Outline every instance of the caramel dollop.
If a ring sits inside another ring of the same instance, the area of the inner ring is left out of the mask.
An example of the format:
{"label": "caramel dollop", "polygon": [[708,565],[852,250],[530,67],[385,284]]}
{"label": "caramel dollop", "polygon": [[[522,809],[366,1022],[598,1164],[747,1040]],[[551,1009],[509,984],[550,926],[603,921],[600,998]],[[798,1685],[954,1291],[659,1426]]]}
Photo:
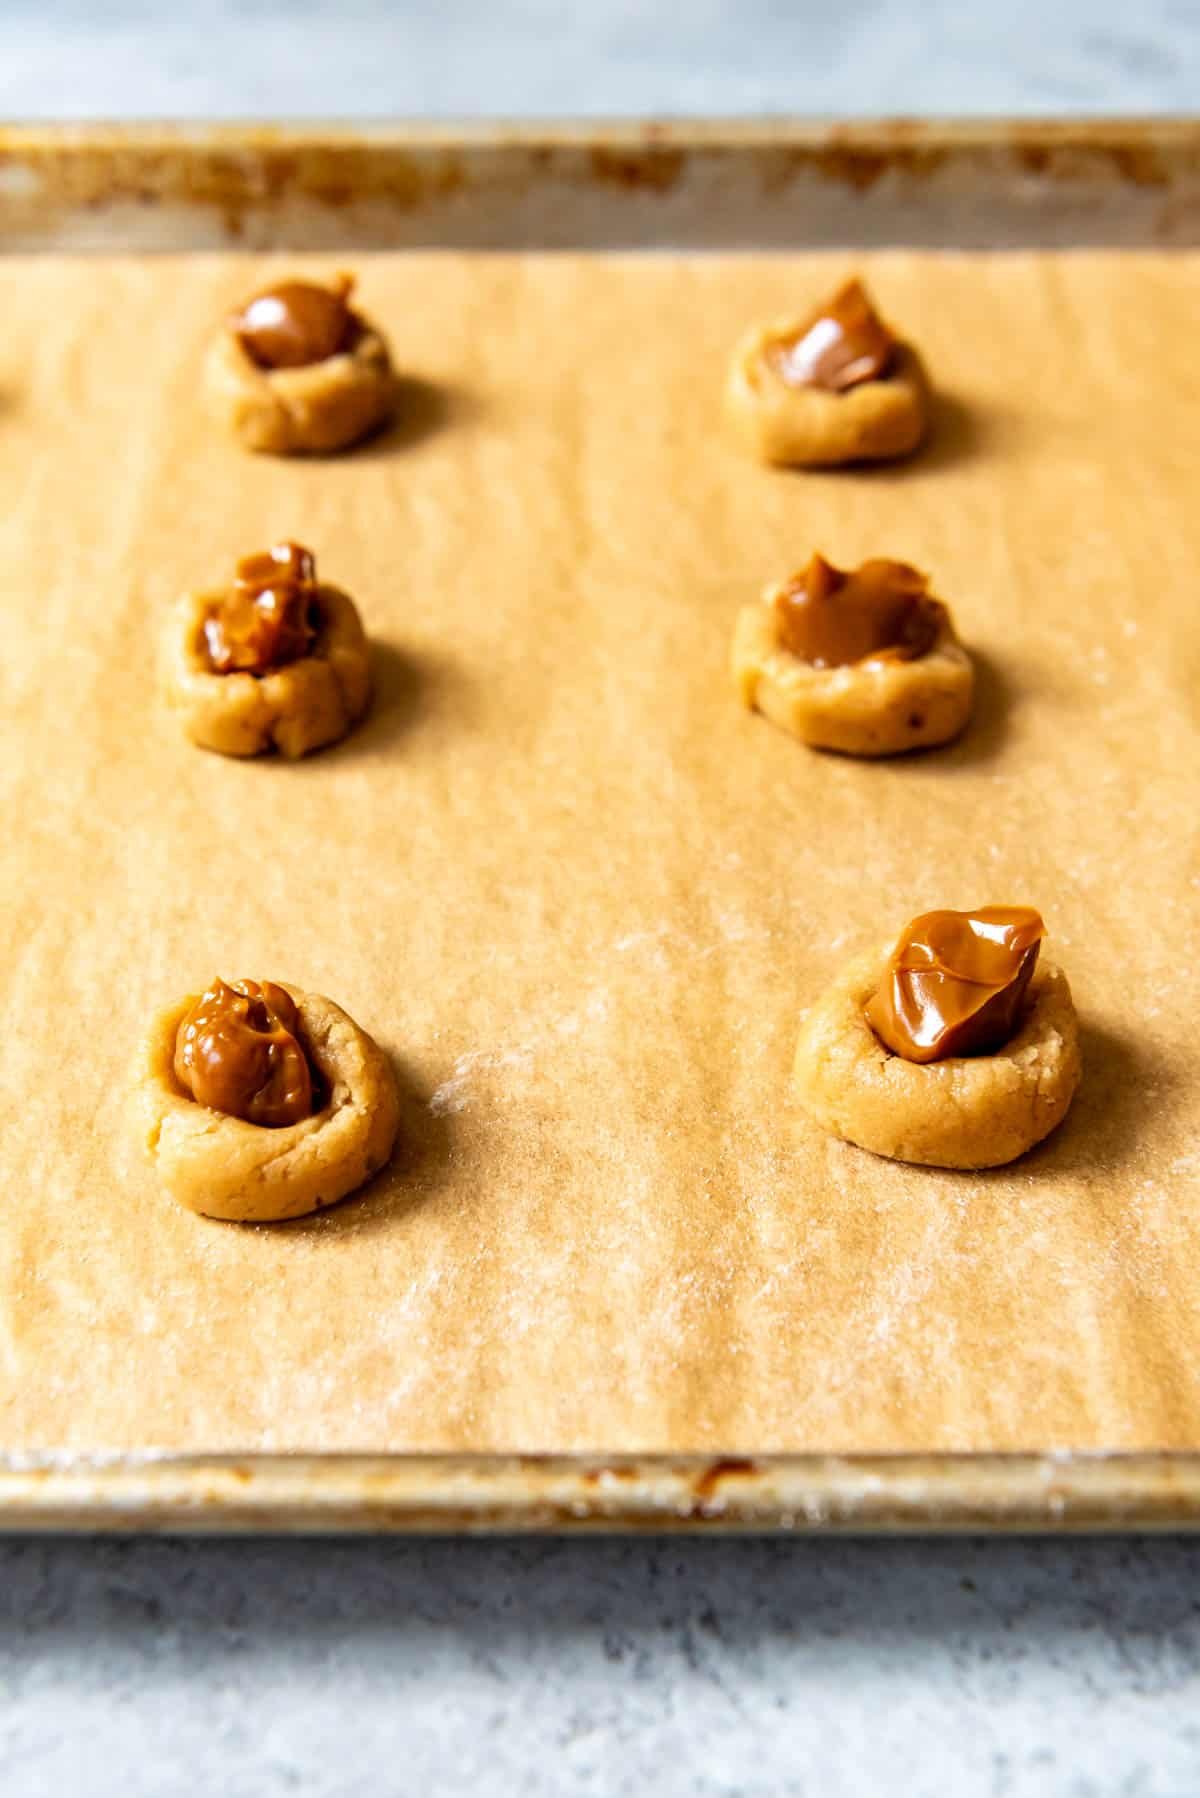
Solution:
{"label": "caramel dollop", "polygon": [[266,551],[239,560],[233,585],[209,612],[204,624],[204,638],[210,665],[214,673],[248,672],[257,676],[306,656],[322,628],[314,554],[296,543],[283,542]]}
{"label": "caramel dollop", "polygon": [[299,1020],[296,1005],[284,988],[270,982],[240,980],[229,983],[217,978],[184,1017],[177,1032],[174,1060],[175,1077],[199,1104],[254,1124],[273,1127],[293,1124],[314,1113],[314,1071],[298,1038]]}
{"label": "caramel dollop", "polygon": [[881,984],[866,1006],[866,1019],[885,1046],[908,1061],[926,1063],[950,1057],[983,1054],[999,1049],[1014,1033],[1045,930],[1041,915],[1030,907],[991,906],[974,911],[938,910],[918,916],[907,925],[890,957]]}
{"label": "caramel dollop", "polygon": [[348,302],[354,284],[351,276],[341,275],[331,288],[299,280],[280,282],[253,297],[229,319],[230,326],[253,361],[262,368],[273,369],[300,367],[320,362],[350,347],[361,328]]}
{"label": "caramel dollop", "polygon": [[796,330],[772,339],[765,350],[769,363],[782,380],[791,386],[812,386],[840,393],[867,381],[885,378],[890,372],[898,342],[876,312],[862,283],[854,278],[843,285]]}
{"label": "caramel dollop", "polygon": [[876,660],[915,660],[930,650],[943,624],[946,609],[928,594],[928,578],[910,565],[882,558],[869,559],[853,572],[839,570],[815,553],[806,568],[794,577],[775,595],[774,604],[780,644],[794,655],[818,669]]}

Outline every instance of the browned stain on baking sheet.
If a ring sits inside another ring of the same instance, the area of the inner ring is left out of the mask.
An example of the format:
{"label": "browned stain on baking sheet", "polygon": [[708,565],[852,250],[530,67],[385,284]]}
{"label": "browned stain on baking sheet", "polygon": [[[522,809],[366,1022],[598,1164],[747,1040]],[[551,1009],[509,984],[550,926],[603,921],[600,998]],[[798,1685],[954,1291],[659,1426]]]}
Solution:
{"label": "browned stain on baking sheet", "polygon": [[1127,192],[1162,195],[1171,202],[1175,230],[1180,229],[1179,203],[1200,180],[1200,124],[1184,121],[987,122],[973,125],[902,120],[824,126],[652,123],[617,126],[476,128],[458,135],[434,129],[363,130],[261,126],[214,128],[0,128],[0,230],[48,242],[70,218],[133,206],[208,215],[236,242],[251,221],[302,216],[306,207],[328,215],[374,208],[384,217],[439,216],[447,201],[458,195],[495,196],[501,208],[529,197],[588,188],[611,195],[662,196],[694,188],[700,208],[713,180],[733,196],[748,184],[766,199],[811,185],[868,197],[887,180],[916,196],[950,182],[965,192],[978,191],[981,207],[1032,180],[1051,194],[1087,183]]}
{"label": "browned stain on baking sheet", "polygon": [[1132,144],[1125,146],[1110,146],[1109,157],[1114,168],[1121,178],[1137,186],[1160,187],[1167,185],[1169,177],[1160,155],[1152,146]]}
{"label": "browned stain on baking sheet", "polygon": [[596,181],[628,190],[662,194],[668,192],[677,185],[686,172],[688,158],[685,149],[661,145],[638,151],[618,150],[600,146],[591,150],[588,165],[591,175]]}
{"label": "browned stain on baking sheet", "polygon": [[742,1481],[755,1475],[758,1471],[757,1463],[747,1458],[727,1457],[715,1460],[696,1477],[693,1484],[694,1497],[702,1504],[709,1503],[731,1481]]}
{"label": "browned stain on baking sheet", "polygon": [[889,174],[913,181],[927,181],[942,169],[952,151],[918,122],[900,119],[881,123],[876,134],[868,139],[858,127],[832,125],[824,143],[802,147],[792,153],[794,167],[816,172],[823,180],[864,194]]}
{"label": "browned stain on baking sheet", "polygon": [[31,143],[20,131],[0,129],[0,231],[7,211],[35,213],[49,230],[58,217],[130,206],[175,207],[218,215],[228,235],[237,241],[251,216],[270,216],[298,202],[334,212],[373,200],[401,213],[425,209],[445,200],[469,183],[465,161],[452,147],[403,146],[385,142],[322,142],[318,136],[293,143],[276,141],[269,129],[247,131],[241,142],[228,145],[165,135],[162,141],[98,137],[78,139],[45,134]]}
{"label": "browned stain on baking sheet", "polygon": [[1140,188],[1160,188],[1169,185],[1170,172],[1160,152],[1152,145],[1130,142],[1122,144],[1066,146],[1032,143],[1017,143],[1013,151],[1017,166],[1023,174],[1039,180],[1068,183],[1084,180],[1116,180]]}
{"label": "browned stain on baking sheet", "polygon": [[636,1480],[638,1475],[636,1466],[628,1463],[616,1463],[587,1469],[582,1474],[583,1484],[589,1488],[596,1488],[611,1484]]}

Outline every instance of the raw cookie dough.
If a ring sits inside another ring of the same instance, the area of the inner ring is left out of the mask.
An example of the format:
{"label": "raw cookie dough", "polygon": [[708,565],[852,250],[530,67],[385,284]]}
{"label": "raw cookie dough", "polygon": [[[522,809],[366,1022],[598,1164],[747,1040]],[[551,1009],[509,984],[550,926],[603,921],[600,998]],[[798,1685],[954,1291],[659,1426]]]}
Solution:
{"label": "raw cookie dough", "polygon": [[991,1053],[919,1064],[890,1053],[872,1030],[864,1013],[891,954],[892,945],[854,959],[837,977],[804,1019],[794,1064],[793,1085],[808,1114],[836,1136],[887,1158],[955,1169],[987,1168],[1010,1162],[1046,1137],[1064,1118],[1080,1080],[1081,1066],[1076,1015],[1066,977],[1056,965],[1043,961],[1031,978],[1023,1021],[1012,1039]]}
{"label": "raw cookie dough", "polygon": [[949,610],[938,602],[937,629],[926,652],[912,659],[874,657],[834,666],[818,666],[797,656],[782,642],[778,606],[798,577],[767,587],[759,602],[741,608],[736,621],[731,654],[731,672],[742,703],[811,747],[868,757],[885,756],[943,744],[959,734],[970,716],[974,686],[973,666],[955,631]]}
{"label": "raw cookie dough", "polygon": [[[208,351],[203,373],[211,409],[248,450],[279,455],[333,452],[350,447],[381,425],[394,409],[398,387],[387,344],[378,331],[345,303],[346,328],[338,345],[336,337],[313,335],[314,360],[298,362],[293,342],[289,360],[274,365],[252,353],[253,336],[238,328],[257,304],[269,303],[276,295],[324,294],[330,301],[347,303],[352,282],[346,276],[331,290],[315,289],[312,283],[289,282],[268,290],[222,324]],[[273,337],[284,340],[274,353],[290,354],[283,331],[260,333],[269,349]]]}
{"label": "raw cookie dough", "polygon": [[372,1039],[331,1000],[284,986],[299,1012],[306,1051],[323,1084],[322,1109],[298,1122],[275,1127],[251,1123],[198,1104],[181,1085],[174,1068],[178,1028],[199,997],[192,994],[167,1007],[154,1019],[139,1049],[135,1072],[135,1107],[145,1146],[165,1191],[191,1211],[230,1222],[271,1222],[298,1217],[329,1206],[353,1191],[385,1164],[394,1146],[400,1115],[398,1089],[390,1063]]}
{"label": "raw cookie dough", "polygon": [[852,280],[808,317],[782,319],[750,330],[736,348],[726,383],[726,409],[733,428],[761,460],[772,464],[817,466],[896,458],[914,451],[925,433],[929,408],[929,383],[921,360],[914,348],[895,339],[875,311],[861,284]]}
{"label": "raw cookie dough", "polygon": [[[294,759],[340,739],[365,712],[370,694],[369,646],[354,602],[338,588],[314,580],[310,590],[320,624],[305,654],[259,673],[239,669],[218,673],[214,668],[206,635],[207,624],[228,594],[221,590],[194,591],[184,596],[170,617],[166,648],[166,685],[169,702],[181,717],[186,734],[196,745],[231,756],[253,756],[274,748]],[[272,557],[296,547],[280,545]]]}

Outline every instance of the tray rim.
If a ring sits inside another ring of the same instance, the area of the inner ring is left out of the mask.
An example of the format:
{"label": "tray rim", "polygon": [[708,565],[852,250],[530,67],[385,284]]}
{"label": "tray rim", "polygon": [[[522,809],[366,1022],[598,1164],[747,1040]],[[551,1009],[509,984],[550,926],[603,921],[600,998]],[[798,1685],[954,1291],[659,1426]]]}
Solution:
{"label": "tray rim", "polygon": [[890,1534],[1190,1532],[1200,1530],[1200,1454],[1188,1452],[933,1453],[920,1454],[656,1455],[362,1454],[354,1453],[10,1455],[0,1457],[0,1533],[333,1534]]}
{"label": "tray rim", "polygon": [[[1200,1530],[1200,1451],[1058,1451],[1032,1453],[672,1454],[174,1453],[0,1453],[0,1532],[548,1532],[826,1533],[1077,1532]],[[656,184],[636,179],[659,158],[787,155],[825,180],[857,187],[864,175],[896,170],[919,181],[944,163],[991,167],[1052,186],[1078,179],[1080,162],[1102,182],[1143,190],[1200,179],[1200,113],[1158,116],[822,119],[791,117],[421,120],[35,121],[0,124],[0,248],[3,240],[5,170],[82,171],[94,179],[64,186],[64,214],[136,195],[220,204],[231,193],[253,204],[256,181],[273,166],[321,202],[328,158],[347,157],[387,176],[411,159],[516,157],[535,177],[544,154],[638,159],[617,169],[630,193]],[[207,166],[220,180],[188,191],[188,174]],[[601,162],[591,173],[612,178]]]}
{"label": "tray rim", "polygon": [[1200,147],[1200,112],[1151,113],[886,115],[855,117],[796,113],[559,116],[415,117],[400,115],[276,117],[102,119],[0,120],[0,146],[99,149],[108,145],[194,144],[209,145],[333,142],[492,148],[507,145],[673,142],[703,146],[791,143],[825,146],[832,143],[895,144],[909,142],[995,148],[1011,143],[1161,144]]}
{"label": "tray rim", "polygon": [[938,247],[1192,245],[1200,243],[1200,115],[815,118],[778,114],[761,117],[374,119],[0,122],[0,251],[125,249],[133,253],[232,248],[588,248],[653,247],[740,249],[905,244]]}

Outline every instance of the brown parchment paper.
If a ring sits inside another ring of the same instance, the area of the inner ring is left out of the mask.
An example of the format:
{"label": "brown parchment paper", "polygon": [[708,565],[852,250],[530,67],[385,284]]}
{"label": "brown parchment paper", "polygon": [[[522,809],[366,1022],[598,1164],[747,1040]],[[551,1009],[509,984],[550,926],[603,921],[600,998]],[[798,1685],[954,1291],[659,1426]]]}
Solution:
{"label": "brown parchment paper", "polygon": [[[728,349],[748,321],[806,304],[848,266],[843,259],[362,258],[361,298],[414,378],[400,427],[351,457],[309,464],[249,458],[207,424],[196,380],[208,329],[275,265],[230,257],[154,261],[9,260],[0,265],[0,789],[3,795],[0,1074],[0,1440],[10,1448],[736,1450],[1200,1446],[1200,973],[1200,504],[1199,260],[1179,255],[965,257],[892,254],[862,260],[886,312],[925,349],[943,398],[929,451],[901,469],[802,476],[759,469],[726,441],[718,401]],[[959,1176],[896,1166],[825,1138],[792,1115],[787,1076],[800,1014],[842,960],[925,908],[1012,900],[1039,905],[1083,1016],[1086,1082],[1060,1133],[1009,1171]],[[127,1064],[146,1013],[218,972],[284,979],[339,1000],[396,1055],[407,1094],[398,1161],[362,1197],[313,1222],[256,1230],[202,1221],[160,1195],[128,1129]],[[810,754],[734,703],[725,663],[736,606],[819,548],[839,562],[892,554],[928,568],[981,664],[978,717],[958,747],[875,766]],[[179,589],[221,580],[234,557],[286,533],[315,548],[323,574],[355,594],[378,647],[375,712],[344,746],[300,766],[233,763],[190,748],[159,701],[154,658],[164,612]]]}

